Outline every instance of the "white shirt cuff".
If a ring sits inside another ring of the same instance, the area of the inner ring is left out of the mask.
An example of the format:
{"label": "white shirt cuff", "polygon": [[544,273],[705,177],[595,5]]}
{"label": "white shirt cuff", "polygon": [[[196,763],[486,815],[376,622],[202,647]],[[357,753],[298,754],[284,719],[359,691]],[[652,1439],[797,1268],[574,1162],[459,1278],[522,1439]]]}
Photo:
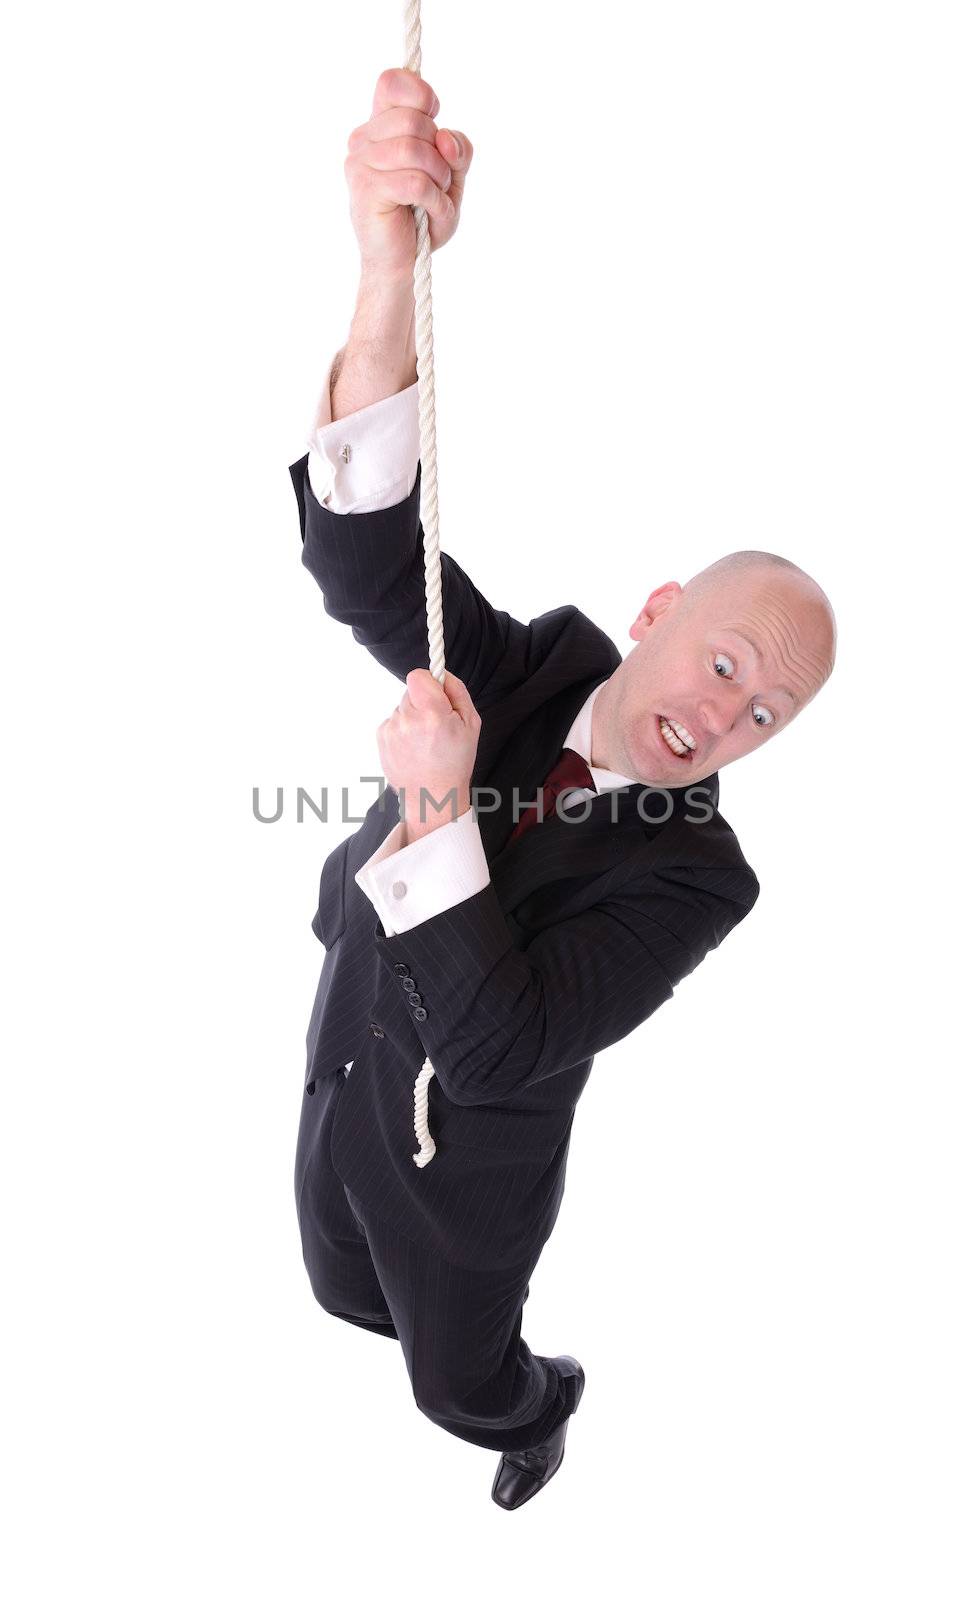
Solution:
{"label": "white shirt cuff", "polygon": [[373,855],[354,875],[356,882],[374,905],[386,935],[401,933],[478,893],[491,879],[474,808],[470,806],[456,819],[440,826],[411,843],[405,843],[405,820],[400,820]]}
{"label": "white shirt cuff", "polygon": [[381,510],[407,499],[414,487],[419,458],[420,441],[417,382],[398,392],[333,422],[331,418],[330,379],[335,356],[329,364],[314,419],[313,429],[307,439],[309,484],[316,499],[329,510],[341,514]]}

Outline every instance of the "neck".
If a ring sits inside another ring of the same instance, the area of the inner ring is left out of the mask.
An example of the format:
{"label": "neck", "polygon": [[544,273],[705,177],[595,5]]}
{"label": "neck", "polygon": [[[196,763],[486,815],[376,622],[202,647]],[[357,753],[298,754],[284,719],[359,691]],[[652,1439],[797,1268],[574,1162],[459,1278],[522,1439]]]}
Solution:
{"label": "neck", "polygon": [[606,693],[610,679],[601,685],[592,708],[590,765],[611,771],[615,770],[607,746],[607,721],[605,713]]}

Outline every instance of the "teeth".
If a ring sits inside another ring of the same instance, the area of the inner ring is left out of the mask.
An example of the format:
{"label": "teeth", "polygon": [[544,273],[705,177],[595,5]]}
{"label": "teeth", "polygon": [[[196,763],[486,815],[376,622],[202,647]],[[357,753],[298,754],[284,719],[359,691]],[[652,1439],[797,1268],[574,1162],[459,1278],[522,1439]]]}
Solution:
{"label": "teeth", "polygon": [[681,724],[673,723],[668,719],[659,716],[659,725],[662,735],[669,747],[676,755],[685,756],[696,748],[694,739],[690,734]]}
{"label": "teeth", "polygon": [[677,722],[671,721],[670,725],[684,744],[688,746],[692,750],[696,748],[696,742],[690,732]]}

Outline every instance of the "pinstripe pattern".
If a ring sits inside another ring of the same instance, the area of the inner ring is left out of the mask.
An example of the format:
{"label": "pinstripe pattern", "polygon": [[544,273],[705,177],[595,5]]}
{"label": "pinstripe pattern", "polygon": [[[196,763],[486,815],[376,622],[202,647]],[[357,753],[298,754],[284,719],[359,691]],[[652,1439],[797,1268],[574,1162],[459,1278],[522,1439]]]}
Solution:
{"label": "pinstripe pattern", "polygon": [[535,1356],[521,1335],[522,1307],[536,1258],[533,1253],[513,1266],[491,1270],[464,1268],[417,1244],[368,1209],[344,1185],[330,1162],[329,1143],[337,1101],[345,1081],[337,1072],[318,1089],[325,1108],[316,1125],[319,1136],[306,1173],[300,1174],[297,1192],[304,1256],[315,1296],[325,1310],[351,1324],[400,1341],[416,1406],[432,1420],[461,1439],[495,1450],[522,1449],[539,1443],[577,1408],[581,1384],[562,1373],[549,1358]]}
{"label": "pinstripe pattern", "polygon": [[[513,841],[512,790],[529,803],[556,760],[574,716],[591,691],[622,659],[611,640],[573,605],[559,607],[524,624],[490,605],[446,552],[441,553],[447,667],[466,682],[483,722],[472,783],[481,809],[483,785],[502,792],[505,804],[478,816],[492,880],[482,891],[413,928],[390,938],[353,877],[398,821],[398,801],[391,789],[324,862],[313,928],[326,950],[307,1036],[306,1082],[296,1162],[296,1190],[307,1265],[316,1289],[325,1245],[313,1198],[335,1194],[334,1172],[366,1219],[366,1243],[389,1275],[403,1249],[436,1284],[437,1260],[453,1273],[448,1294],[465,1292],[453,1271],[523,1285],[559,1213],[574,1109],[598,1052],[635,1030],[753,906],[759,887],[731,829],[716,810],[708,821],[689,821],[684,790],[668,791],[675,813],[663,818],[664,796],[637,783],[569,811],[576,823],[553,816]],[[409,499],[382,511],[336,516],[312,496],[304,456],[290,468],[299,507],[304,563],[321,588],[325,610],[397,678],[428,664],[418,478]],[[436,1071],[429,1090],[429,1121],[438,1149],[426,1168],[413,1165],[412,1087],[426,1054]],[[547,1377],[519,1339],[514,1357],[540,1404],[538,1423],[555,1403],[556,1370]],[[414,1019],[401,981],[412,974],[426,1018]],[[358,1297],[377,1302],[366,1261]],[[719,782],[714,774],[703,787],[716,808]],[[483,1433],[488,1419],[459,1419],[459,1425]]]}

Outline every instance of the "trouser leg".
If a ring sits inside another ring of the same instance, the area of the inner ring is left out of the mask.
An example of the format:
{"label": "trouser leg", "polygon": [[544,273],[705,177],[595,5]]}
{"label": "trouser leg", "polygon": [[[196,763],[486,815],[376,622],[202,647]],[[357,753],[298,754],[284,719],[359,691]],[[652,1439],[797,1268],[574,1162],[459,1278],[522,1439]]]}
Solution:
{"label": "trouser leg", "polygon": [[319,1080],[314,1095],[305,1095],[297,1152],[295,1187],[304,1261],[316,1299],[325,1310],[343,1320],[394,1339],[398,1338],[389,1307],[382,1291],[363,1229],[348,1203],[342,1182],[331,1163],[329,1144],[337,1094],[341,1086],[338,1073],[331,1081]]}
{"label": "trouser leg", "polygon": [[523,1301],[537,1254],[516,1268],[499,1271],[465,1270],[396,1233],[346,1189],[346,1198],[366,1236],[374,1268],[405,1357],[416,1406],[440,1426],[463,1440],[497,1451],[525,1449],[541,1444],[576,1409],[581,1393],[581,1380],[561,1374],[548,1358],[535,1355],[521,1335]]}

